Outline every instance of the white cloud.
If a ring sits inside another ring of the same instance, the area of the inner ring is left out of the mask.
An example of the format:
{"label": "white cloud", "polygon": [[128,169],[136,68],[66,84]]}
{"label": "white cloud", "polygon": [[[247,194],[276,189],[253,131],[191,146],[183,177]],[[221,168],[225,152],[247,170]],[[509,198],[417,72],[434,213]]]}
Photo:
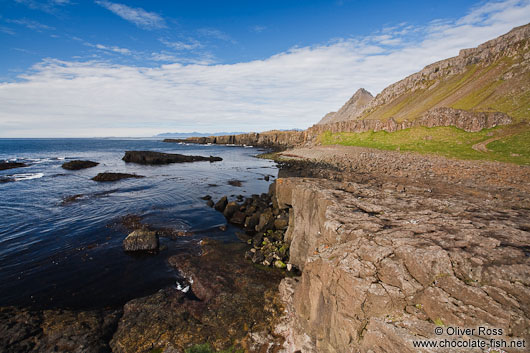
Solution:
{"label": "white cloud", "polygon": [[128,21],[133,23],[139,27],[146,29],[158,29],[166,27],[164,19],[159,15],[153,12],[148,12],[141,8],[133,8],[123,4],[114,3],[104,0],[100,1],[94,1],[99,5],[105,8],[114,13],[120,17]]}
{"label": "white cloud", "polygon": [[21,25],[33,30],[39,31],[39,32],[43,30],[53,30],[56,28],[46,25],[42,24],[36,21],[24,18],[22,19],[7,19],[6,22]]}
{"label": "white cloud", "polygon": [[[292,49],[266,59],[228,65],[200,63],[188,64],[183,60],[164,52],[152,54],[153,59],[174,59],[180,62],[150,68],[112,64],[98,61],[72,62],[49,59],[38,64],[18,82],[0,83],[0,137],[51,136],[146,136],[168,131],[260,131],[275,128],[305,128],[316,122],[327,112],[338,109],[358,88],[363,87],[374,93],[435,61],[456,55],[460,49],[472,47],[506,32],[515,26],[526,24],[530,15],[530,1],[509,1],[493,5],[489,3],[474,9],[466,17],[456,21],[439,21],[420,28],[400,25],[383,33],[389,37],[382,38],[382,30],[367,37],[336,41],[325,44]],[[401,44],[391,46],[382,45],[381,41],[401,39]]]}
{"label": "white cloud", "polygon": [[179,41],[174,41],[174,42],[166,40],[167,39],[160,38],[159,41],[168,47],[177,51],[188,50],[192,50],[202,48],[203,46],[200,42],[194,39],[190,38],[187,42]]}
{"label": "white cloud", "polygon": [[205,37],[208,37],[225,41],[235,44],[236,42],[233,38],[226,33],[214,28],[202,28],[198,30],[199,34]]}
{"label": "white cloud", "polygon": [[40,10],[52,14],[54,14],[59,6],[62,6],[70,4],[70,0],[15,0],[15,2],[22,4],[33,10]]}

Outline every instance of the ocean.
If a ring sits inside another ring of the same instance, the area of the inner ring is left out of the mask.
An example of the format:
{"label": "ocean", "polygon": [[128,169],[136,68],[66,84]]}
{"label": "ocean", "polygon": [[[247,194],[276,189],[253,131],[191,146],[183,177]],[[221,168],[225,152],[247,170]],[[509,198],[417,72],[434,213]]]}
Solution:
{"label": "ocean", "polygon": [[[8,177],[16,181],[0,183],[0,306],[13,305],[40,308],[91,308],[118,307],[133,298],[151,294],[164,287],[176,285],[178,274],[166,264],[166,259],[176,253],[197,251],[199,240],[206,237],[225,242],[239,241],[234,233],[239,229],[229,224],[224,232],[219,226],[228,224],[222,214],[207,206],[202,196],[211,195],[214,201],[226,195],[233,199],[238,195],[248,196],[266,192],[277,173],[277,167],[273,161],[254,158],[261,151],[255,148],[213,145],[185,145],[146,139],[0,139],[0,159],[28,163],[28,167],[0,171],[0,178]],[[122,242],[128,233],[120,224],[122,218],[128,215],[142,216],[142,222],[155,227],[169,228],[191,234],[173,239],[161,238],[162,251],[156,255],[131,255],[123,251]],[[150,150],[171,153],[223,157],[221,162],[180,163],[158,166],[148,166],[122,162],[122,158],[126,150]],[[146,177],[105,183],[96,182],[90,179],[100,172],[114,172],[135,173]],[[100,163],[97,167],[76,171],[63,170],[61,164],[74,159],[90,160]],[[234,179],[242,181],[242,187],[231,186],[227,182]],[[79,195],[73,202],[63,202],[67,197]],[[272,176],[268,182],[264,176]]]}

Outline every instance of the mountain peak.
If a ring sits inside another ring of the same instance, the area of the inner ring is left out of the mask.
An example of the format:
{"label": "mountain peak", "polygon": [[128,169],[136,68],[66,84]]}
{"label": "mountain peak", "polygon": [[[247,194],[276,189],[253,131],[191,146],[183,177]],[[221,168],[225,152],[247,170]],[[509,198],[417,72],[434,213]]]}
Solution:
{"label": "mountain peak", "polygon": [[366,107],[374,98],[370,92],[363,88],[359,88],[349,100],[342,106],[340,110],[335,113],[329,113],[321,119],[318,124],[326,124],[355,119],[360,116]]}

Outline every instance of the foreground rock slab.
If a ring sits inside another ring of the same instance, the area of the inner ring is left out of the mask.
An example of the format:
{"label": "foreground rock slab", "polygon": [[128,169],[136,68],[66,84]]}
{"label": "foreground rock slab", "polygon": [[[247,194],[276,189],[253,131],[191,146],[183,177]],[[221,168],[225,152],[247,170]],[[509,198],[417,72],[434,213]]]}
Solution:
{"label": "foreground rock slab", "polygon": [[70,170],[78,170],[95,167],[95,166],[99,165],[99,163],[91,161],[85,160],[74,160],[64,163],[62,166],[63,169]]}
{"label": "foreground rock slab", "polygon": [[213,156],[206,157],[200,156],[194,156],[177,154],[173,154],[151,151],[126,151],[124,156],[122,160],[129,163],[145,164],[152,165],[157,165],[175,163],[195,162],[200,161],[207,161],[211,162],[222,161],[222,158]]}
{"label": "foreground rock slab", "polygon": [[153,231],[143,230],[136,230],[131,233],[124,239],[123,244],[124,251],[129,252],[156,252],[159,247],[159,240],[157,232]]}
{"label": "foreground rock slab", "polygon": [[93,176],[92,180],[100,182],[111,182],[129,178],[144,178],[144,176],[134,174],[122,173],[110,173],[106,172],[104,173],[100,173],[94,177]]}
{"label": "foreground rock slab", "polygon": [[104,310],[76,311],[56,309],[39,311],[12,307],[0,307],[0,351],[7,353],[20,353],[24,352],[45,353],[51,352],[70,353],[101,353],[111,351],[108,343],[116,327],[120,315],[119,311]]}
{"label": "foreground rock slab", "polygon": [[150,296],[133,300],[127,303],[124,308],[124,314],[110,344],[113,352],[122,353],[148,352],[154,350],[168,352],[182,352],[195,344],[210,343],[216,350],[237,347],[253,352],[265,352],[273,346],[279,347],[278,339],[271,336],[265,340],[261,339],[271,333],[274,322],[282,309],[277,303],[277,287],[283,276],[280,270],[256,268],[242,257],[246,246],[242,244],[221,245],[203,240],[201,257],[186,254],[173,256],[169,260],[170,265],[178,270],[182,278],[178,283],[178,288],[168,288]]}

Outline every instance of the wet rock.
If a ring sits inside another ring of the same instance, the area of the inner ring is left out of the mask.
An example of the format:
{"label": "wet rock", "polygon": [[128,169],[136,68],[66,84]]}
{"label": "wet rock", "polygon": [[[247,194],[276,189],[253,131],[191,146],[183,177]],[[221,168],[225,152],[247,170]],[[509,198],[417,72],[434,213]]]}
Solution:
{"label": "wet rock", "polygon": [[34,310],[9,307],[0,307],[0,351],[7,353],[31,352],[40,353],[56,352],[65,353],[98,353],[111,351],[108,342],[113,334],[120,316],[120,312],[109,310],[73,311],[59,309],[49,310]]}
{"label": "wet rock", "polygon": [[183,287],[190,286],[189,291],[184,293],[173,288],[164,289],[153,295],[133,300],[125,305],[124,313],[110,344],[114,353],[132,353],[149,352],[155,349],[168,352],[182,352],[193,344],[209,342],[215,350],[228,349],[235,345],[239,349],[249,345],[253,334],[260,332],[271,332],[273,323],[282,309],[273,302],[276,297],[277,287],[282,276],[280,271],[271,269],[265,270],[250,265],[242,258],[246,244],[223,245],[212,242],[204,241],[202,256],[180,255],[171,256],[167,262],[181,274],[184,282]]}
{"label": "wet rock", "polygon": [[225,209],[228,203],[227,198],[228,197],[224,196],[214,205],[215,210],[222,212],[224,212]]}
{"label": "wet rock", "polygon": [[117,181],[122,179],[135,178],[144,178],[144,176],[134,174],[122,173],[110,173],[106,172],[104,173],[100,173],[94,177],[93,176],[92,180],[100,182],[110,182]]}
{"label": "wet rock", "polygon": [[62,164],[62,168],[64,169],[71,170],[78,170],[95,167],[95,166],[99,165],[99,163],[91,161],[85,160],[74,160]]}
{"label": "wet rock", "polygon": [[272,226],[274,222],[274,217],[271,209],[266,209],[260,216],[259,222],[257,226],[256,227],[256,231],[261,232],[268,229],[272,228]]}
{"label": "wet rock", "polygon": [[207,157],[199,156],[191,156],[187,155],[175,154],[164,153],[152,151],[126,151],[124,156],[122,160],[129,163],[145,164],[154,165],[191,162],[204,161],[214,162],[217,161],[222,161],[222,158],[218,157],[211,156]]}
{"label": "wet rock", "polygon": [[159,239],[157,233],[158,232],[139,229],[132,232],[124,239],[123,243],[123,247],[125,251],[130,252],[140,251],[149,252],[156,252],[159,247]]}
{"label": "wet rock", "polygon": [[0,161],[0,170],[14,169],[15,168],[27,167],[28,165],[24,163],[16,162],[12,162]]}
{"label": "wet rock", "polygon": [[244,226],[246,229],[255,230],[256,225],[258,225],[259,221],[259,214],[257,213],[252,214],[252,215],[245,218]]}
{"label": "wet rock", "polygon": [[14,182],[15,180],[15,179],[8,177],[0,177],[0,183]]}
{"label": "wet rock", "polygon": [[224,216],[228,219],[229,219],[233,216],[236,211],[239,211],[239,207],[240,207],[238,203],[234,201],[232,201],[227,204],[223,212]]}
{"label": "wet rock", "polygon": [[200,198],[203,200],[206,200],[207,201],[212,199],[212,196],[211,195],[207,195]]}
{"label": "wet rock", "polygon": [[237,187],[241,187],[242,185],[242,181],[233,179],[234,180],[229,180],[228,183],[229,185]]}
{"label": "wet rock", "polygon": [[206,206],[213,207],[214,206],[214,202],[212,200],[208,200],[206,204],[208,205]]}
{"label": "wet rock", "polygon": [[246,215],[242,212],[238,211],[234,213],[234,214],[230,220],[231,223],[238,225],[243,225],[245,221],[246,217]]}
{"label": "wet rock", "polygon": [[288,225],[288,218],[284,216],[285,217],[276,218],[274,221],[274,228],[278,230],[283,230],[287,229]]}

